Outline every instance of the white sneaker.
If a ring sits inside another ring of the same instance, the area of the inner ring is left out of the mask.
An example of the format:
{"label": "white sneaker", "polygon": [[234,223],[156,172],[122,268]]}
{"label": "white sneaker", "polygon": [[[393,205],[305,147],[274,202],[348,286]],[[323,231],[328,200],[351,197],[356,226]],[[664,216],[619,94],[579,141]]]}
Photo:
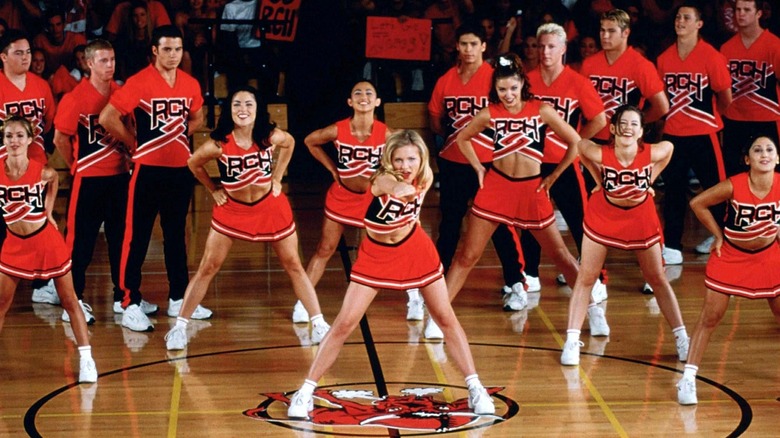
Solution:
{"label": "white sneaker", "polygon": [[684,338],[680,338],[676,339],[676,347],[678,355],[679,362],[687,362],[689,347],[690,340],[689,336]]}
{"label": "white sneaker", "polygon": [[567,366],[575,366],[579,365],[580,359],[580,348],[584,346],[584,343],[580,341],[566,341],[564,344],[561,356],[561,364]]}
{"label": "white sneaker", "polygon": [[469,408],[472,409],[475,414],[480,415],[491,415],[495,414],[495,407],[492,399],[484,387],[480,386],[479,388],[469,389],[468,404]]}
{"label": "white sneaker", "polygon": [[512,286],[512,292],[503,296],[503,311],[517,311],[525,309],[528,303],[528,296],[524,288],[522,283],[517,283]]}
{"label": "white sneaker", "polygon": [[608,299],[607,286],[600,281],[602,280],[597,279],[592,288],[591,294],[593,302],[598,304]]}
{"label": "white sneaker", "polygon": [[82,383],[96,383],[98,375],[95,363],[93,358],[81,357],[80,359],[79,382]]}
{"label": "white sneaker", "polygon": [[541,290],[541,286],[539,277],[529,276],[531,275],[525,275],[525,282],[527,286],[527,288],[526,292],[538,292]]}
{"label": "white sneaker", "polygon": [[[145,300],[142,300],[140,306],[142,312],[147,315],[151,315],[157,313],[159,309],[158,305],[149,302]],[[121,305],[121,301],[115,301],[113,304],[113,312],[116,314],[121,314],[125,312]]]}
{"label": "white sneaker", "polygon": [[590,332],[591,336],[609,336],[610,330],[606,320],[605,315],[604,309],[598,306],[592,306],[588,308],[588,315],[590,327]]}
{"label": "white sneaker", "polygon": [[186,331],[186,327],[177,325],[170,329],[164,338],[166,342],[166,346],[167,350],[183,350],[187,347],[188,341]]}
{"label": "white sneaker", "polygon": [[140,332],[146,332],[153,331],[154,327],[148,317],[143,313],[138,305],[133,304],[123,310],[121,325],[133,331]]}
{"label": "white sneaker", "polygon": [[421,321],[424,317],[424,313],[423,300],[419,299],[410,299],[407,304],[407,312],[406,319],[409,321]]}
{"label": "white sneaker", "polygon": [[[87,304],[82,302],[80,299],[79,302],[80,306],[84,314],[87,325],[91,325],[95,323],[95,319],[91,312],[92,312],[92,308]],[[70,315],[64,309],[61,317],[62,321],[70,323]]]}
{"label": "white sneaker", "polygon": [[[196,309],[189,318],[190,319],[202,320],[211,318],[213,313],[210,309],[197,305]],[[167,315],[174,318],[179,316],[180,310],[184,299],[176,300],[169,299],[169,306],[167,311]]]}
{"label": "white sneaker", "polygon": [[694,405],[698,403],[696,386],[695,379],[682,378],[677,384],[678,403],[682,405]]}
{"label": "white sneaker", "polygon": [[33,290],[32,297],[32,302],[37,303],[43,303],[56,305],[60,305],[60,300],[55,287],[53,280],[49,280],[43,287]]}
{"label": "white sneaker", "polygon": [[562,286],[567,285],[567,282],[564,275],[561,272],[556,278],[556,282],[557,284]]}
{"label": "white sneaker", "polygon": [[699,244],[695,247],[695,251],[700,254],[710,254],[712,245],[714,242],[714,236],[710,236],[704,240]]}
{"label": "white sneaker", "polygon": [[642,294],[648,295],[652,295],[654,292],[654,290],[650,284],[646,282],[643,287],[642,290]]}
{"label": "white sneaker", "polygon": [[662,251],[662,256],[665,264],[670,265],[678,265],[683,263],[683,259],[682,252],[679,250],[667,247],[664,247]]}
{"label": "white sneaker", "polygon": [[294,306],[292,315],[292,319],[293,323],[308,323],[310,318],[308,313],[304,306],[299,299]]}
{"label": "white sneaker", "polygon": [[323,321],[312,328],[311,339],[311,344],[316,345],[320,343],[324,338],[330,329],[330,325]]}
{"label": "white sneaker", "polygon": [[291,419],[297,419],[304,420],[308,419],[310,413],[313,409],[313,397],[311,394],[307,395],[302,395],[300,391],[298,391],[293,395],[288,408],[288,417]]}
{"label": "white sneaker", "polygon": [[425,339],[444,339],[444,334],[434,320],[429,315],[424,331],[424,335]]}

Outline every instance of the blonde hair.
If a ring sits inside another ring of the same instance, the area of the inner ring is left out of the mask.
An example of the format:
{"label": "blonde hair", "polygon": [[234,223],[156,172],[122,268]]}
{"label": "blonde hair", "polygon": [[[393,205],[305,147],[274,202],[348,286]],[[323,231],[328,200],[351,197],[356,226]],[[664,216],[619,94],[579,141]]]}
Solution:
{"label": "blonde hair", "polygon": [[601,15],[600,20],[605,20],[614,21],[619,27],[623,31],[630,28],[630,17],[627,12],[620,9],[612,9],[612,10],[605,12]]}
{"label": "blonde hair", "polygon": [[371,183],[378,177],[384,174],[391,175],[399,181],[403,181],[401,174],[394,169],[392,161],[393,153],[401,147],[412,145],[416,147],[420,156],[420,167],[418,173],[414,179],[416,186],[421,189],[429,187],[433,179],[433,172],[429,163],[429,152],[427,147],[421,136],[417,132],[407,129],[393,133],[387,140],[380,162],[380,167],[371,178]]}

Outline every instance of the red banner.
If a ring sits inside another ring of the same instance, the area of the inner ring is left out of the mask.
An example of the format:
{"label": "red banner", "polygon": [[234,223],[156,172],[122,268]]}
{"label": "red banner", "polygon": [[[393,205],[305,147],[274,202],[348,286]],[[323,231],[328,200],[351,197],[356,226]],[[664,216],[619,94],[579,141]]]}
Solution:
{"label": "red banner", "polygon": [[426,61],[430,59],[431,41],[431,20],[425,19],[406,19],[402,21],[394,17],[375,17],[369,16],[367,20],[366,49],[366,58],[372,58]]}
{"label": "red banner", "polygon": [[266,26],[265,38],[269,40],[286,41],[294,41],[298,23],[301,0],[262,0],[258,12],[258,19],[265,20],[276,20],[283,21],[283,23]]}

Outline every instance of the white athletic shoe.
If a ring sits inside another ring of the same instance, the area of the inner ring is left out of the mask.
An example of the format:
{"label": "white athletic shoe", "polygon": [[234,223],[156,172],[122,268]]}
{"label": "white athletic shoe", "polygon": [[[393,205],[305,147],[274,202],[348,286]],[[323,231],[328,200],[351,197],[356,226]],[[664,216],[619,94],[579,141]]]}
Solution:
{"label": "white athletic shoe", "polygon": [[166,346],[167,350],[183,350],[187,347],[188,341],[186,331],[186,327],[177,325],[170,329],[164,338],[166,342]]}
{"label": "white athletic shoe", "polygon": [[[213,313],[211,310],[200,305],[197,305],[196,309],[192,314],[189,319],[202,320],[211,318]],[[175,300],[169,299],[169,306],[167,311],[167,315],[174,318],[179,316],[180,310],[183,303],[183,299]]]}
{"label": "white athletic shoe", "polygon": [[662,251],[662,256],[664,261],[666,265],[678,265],[683,263],[683,259],[682,252],[679,250],[667,247],[664,247]]}
{"label": "white athletic shoe", "polygon": [[517,311],[525,309],[528,303],[528,296],[523,284],[519,282],[512,286],[512,292],[503,296],[503,311]]}
{"label": "white athletic shoe", "polygon": [[429,315],[424,331],[424,335],[425,339],[444,339],[444,334],[434,320]]}
{"label": "white athletic shoe", "polygon": [[39,288],[33,290],[32,297],[32,302],[37,303],[43,303],[56,305],[60,305],[60,300],[55,287],[53,280],[49,280],[43,287]]}
{"label": "white athletic shoe", "polygon": [[527,288],[526,292],[539,292],[541,289],[541,285],[539,277],[536,277],[525,274],[525,282],[527,286]]}
{"label": "white athletic shoe", "polygon": [[95,363],[93,358],[81,357],[80,359],[79,382],[82,383],[96,383],[98,375]]}
{"label": "white athletic shoe", "polygon": [[123,310],[121,325],[133,331],[140,332],[149,332],[154,330],[154,326],[146,315],[143,313],[138,305],[133,304]]}
{"label": "white athletic shoe", "polygon": [[591,336],[609,336],[610,332],[610,328],[606,321],[604,309],[598,306],[592,306],[588,308],[588,315],[590,327],[590,332]]}
{"label": "white athletic shoe", "polygon": [[714,243],[714,236],[710,236],[704,240],[699,244],[695,247],[695,251],[700,254],[709,254],[711,251],[712,244]]}
{"label": "white athletic shoe", "polygon": [[292,319],[293,323],[308,323],[310,318],[308,313],[304,306],[299,299],[294,306],[292,315]]}
{"label": "white athletic shoe", "polygon": [[[80,299],[79,301],[80,306],[84,314],[87,325],[91,325],[95,323],[95,319],[92,313],[92,308],[87,304],[82,302]],[[62,321],[70,323],[70,315],[64,309],[61,317]]]}
{"label": "white athletic shoe", "polygon": [[475,414],[480,415],[491,415],[495,414],[495,407],[492,399],[484,387],[481,386],[478,388],[469,389],[468,404],[469,408],[472,409]]}
{"label": "white athletic shoe", "polygon": [[[158,305],[154,304],[142,299],[140,306],[139,306],[142,312],[147,315],[151,315],[157,313],[159,309]],[[115,301],[113,304],[113,312],[116,314],[121,314],[125,312],[121,305],[121,301]]]}
{"label": "white athletic shoe", "polygon": [[648,295],[652,295],[654,292],[654,290],[650,284],[646,282],[643,286],[642,291],[643,294]]}
{"label": "white athletic shoe", "polygon": [[682,405],[694,405],[698,403],[697,396],[696,384],[695,379],[690,379],[683,377],[677,384],[678,403]]}
{"label": "white athletic shoe", "polygon": [[580,341],[566,341],[564,344],[561,356],[561,364],[567,366],[575,366],[579,365],[580,359],[580,350],[584,345],[584,343]]}
{"label": "white athletic shoe", "polygon": [[320,343],[324,338],[327,333],[330,329],[330,325],[323,321],[315,326],[312,326],[311,339],[311,344],[316,345]]}
{"label": "white athletic shoe", "polygon": [[424,316],[424,308],[422,299],[410,299],[407,304],[407,312],[406,319],[409,321],[419,321],[423,320]]}
{"label": "white athletic shoe", "polygon": [[304,420],[308,419],[310,413],[313,409],[313,395],[302,395],[300,391],[298,391],[293,395],[288,408],[288,415],[289,419]]}
{"label": "white athletic shoe", "polygon": [[607,290],[607,286],[600,281],[602,280],[597,279],[592,288],[591,294],[594,303],[599,304],[604,301],[608,299]]}

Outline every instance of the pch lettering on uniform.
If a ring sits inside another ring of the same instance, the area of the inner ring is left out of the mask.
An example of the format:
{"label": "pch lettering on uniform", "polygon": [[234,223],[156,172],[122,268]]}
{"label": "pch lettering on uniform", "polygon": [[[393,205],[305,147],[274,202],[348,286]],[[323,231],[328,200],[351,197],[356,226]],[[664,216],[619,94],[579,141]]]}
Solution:
{"label": "pch lettering on uniform", "polygon": [[87,116],[88,124],[87,128],[89,133],[88,140],[88,144],[94,144],[100,139],[104,138],[108,134],[102,126],[98,122],[99,114],[91,114]]}
{"label": "pch lettering on uniform", "polygon": [[226,171],[228,177],[234,177],[240,175],[247,170],[255,169],[256,168],[262,170],[270,170],[272,159],[270,156],[262,156],[258,153],[254,153],[241,156],[227,156]]}
{"label": "pch lettering on uniform", "polygon": [[45,99],[41,98],[42,99],[33,99],[21,101],[10,102],[6,102],[4,106],[4,110],[7,115],[17,114],[28,119],[40,119],[43,117],[45,104],[44,103]]}
{"label": "pch lettering on uniform", "polygon": [[519,119],[495,119],[495,130],[502,135],[513,133],[522,133],[527,137],[537,142],[541,139],[539,134],[541,122],[539,115],[534,117]]}
{"label": "pch lettering on uniform", "polygon": [[610,95],[618,98],[622,103],[626,103],[628,98],[629,92],[630,81],[626,78],[591,76],[590,79],[598,93],[601,95]]}
{"label": "pch lettering on uniform", "polygon": [[473,115],[488,105],[488,101],[486,97],[464,96],[459,97],[444,97],[444,106],[447,113],[451,115]]}
{"label": "pch lettering on uniform", "polygon": [[667,90],[671,92],[684,92],[686,91],[695,93],[695,97],[697,101],[702,101],[703,99],[704,90],[708,87],[708,81],[705,75],[698,73],[681,73],[669,73],[665,74],[664,79]]}
{"label": "pch lettering on uniform", "polygon": [[735,223],[739,225],[749,225],[755,222],[765,222],[780,223],[780,202],[760,204],[756,205],[746,204],[741,204],[735,201],[732,201],[732,205],[736,212]]}
{"label": "pch lettering on uniform", "polygon": [[650,172],[650,168],[646,167],[641,170],[637,170],[633,169],[629,170],[622,170],[618,171],[612,168],[604,167],[602,172],[603,178],[603,186],[608,189],[624,186],[632,185],[640,189],[649,189]]}
{"label": "pch lettering on uniform", "polygon": [[759,62],[755,60],[730,60],[729,65],[730,73],[733,78],[744,78],[744,77],[756,79],[761,88],[766,88],[769,76],[773,75],[774,71],[770,71],[769,65],[765,62]]}
{"label": "pch lettering on uniform", "polygon": [[380,161],[382,156],[383,148],[377,148],[360,146],[346,145],[340,144],[338,154],[340,163],[346,163],[359,161],[363,161],[371,163],[376,163]]}
{"label": "pch lettering on uniform", "polygon": [[4,204],[19,202],[23,202],[31,205],[37,208],[44,208],[44,193],[43,186],[37,184],[31,187],[26,185],[14,186],[0,187],[0,200]]}
{"label": "pch lettering on uniform", "polygon": [[419,199],[415,198],[412,202],[406,203],[398,201],[394,199],[390,199],[385,203],[380,211],[377,215],[378,219],[390,221],[396,221],[406,216],[413,216],[417,214],[421,205]]}
{"label": "pch lettering on uniform", "polygon": [[570,121],[570,117],[578,107],[575,103],[575,99],[568,98],[562,98],[554,96],[543,96],[539,98],[544,102],[549,103],[568,124]]}
{"label": "pch lettering on uniform", "polygon": [[152,125],[150,129],[157,129],[161,124],[166,125],[170,118],[181,117],[187,119],[189,112],[189,107],[187,104],[188,99],[182,98],[168,98],[164,99],[151,99],[151,111],[152,109],[151,120]]}

